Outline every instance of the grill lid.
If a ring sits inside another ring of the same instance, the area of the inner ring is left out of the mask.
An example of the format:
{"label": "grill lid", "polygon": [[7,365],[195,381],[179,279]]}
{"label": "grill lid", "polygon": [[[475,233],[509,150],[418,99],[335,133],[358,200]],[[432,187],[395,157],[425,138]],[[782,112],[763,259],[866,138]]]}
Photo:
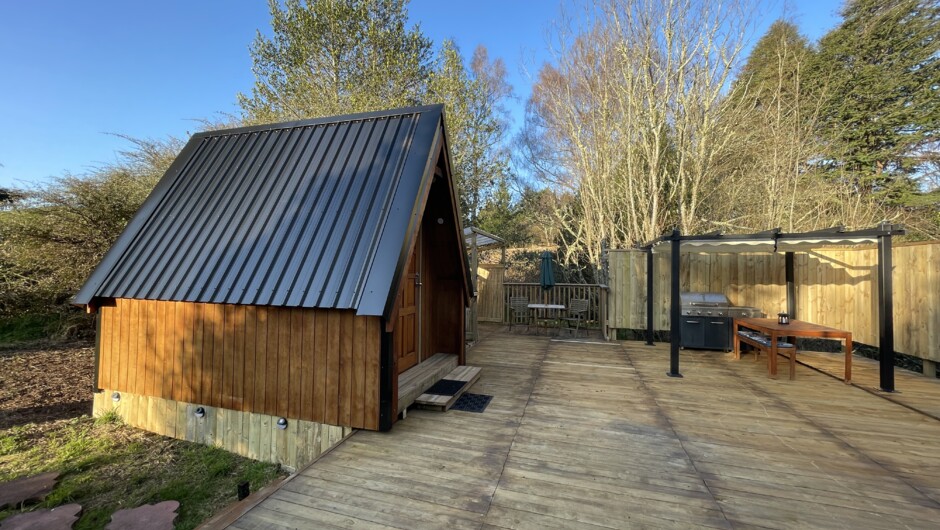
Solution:
{"label": "grill lid", "polygon": [[762,317],[763,313],[759,308],[743,306],[734,306],[725,294],[721,293],[693,292],[681,292],[680,299],[683,314],[688,315],[726,316],[731,317]]}
{"label": "grill lid", "polygon": [[688,292],[680,293],[680,301],[682,306],[705,307],[727,307],[732,305],[729,300],[724,294],[720,293]]}

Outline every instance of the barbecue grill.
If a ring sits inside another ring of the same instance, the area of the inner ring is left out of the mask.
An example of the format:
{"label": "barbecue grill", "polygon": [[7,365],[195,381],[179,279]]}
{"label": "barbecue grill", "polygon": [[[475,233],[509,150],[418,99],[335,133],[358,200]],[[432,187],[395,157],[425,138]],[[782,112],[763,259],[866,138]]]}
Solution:
{"label": "barbecue grill", "polygon": [[680,296],[681,308],[680,337],[680,346],[684,348],[703,349],[713,349],[730,351],[732,346],[732,318],[764,317],[763,313],[759,308],[742,306],[734,306],[723,293],[683,292]]}

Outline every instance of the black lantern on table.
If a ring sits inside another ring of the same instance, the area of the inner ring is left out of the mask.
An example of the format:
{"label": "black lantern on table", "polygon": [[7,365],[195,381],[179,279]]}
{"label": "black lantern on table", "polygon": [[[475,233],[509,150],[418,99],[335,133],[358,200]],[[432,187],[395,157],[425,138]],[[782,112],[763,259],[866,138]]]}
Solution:
{"label": "black lantern on table", "polygon": [[778,324],[783,325],[787,325],[790,323],[790,319],[788,313],[784,312],[780,313],[778,313]]}

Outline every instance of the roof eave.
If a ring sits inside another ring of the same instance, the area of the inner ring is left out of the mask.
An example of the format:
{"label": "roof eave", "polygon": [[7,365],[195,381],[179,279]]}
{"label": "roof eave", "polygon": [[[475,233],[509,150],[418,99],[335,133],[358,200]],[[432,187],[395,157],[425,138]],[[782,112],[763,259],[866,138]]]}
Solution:
{"label": "roof eave", "polygon": [[91,303],[100,295],[98,291],[127,250],[134,242],[141,231],[142,226],[148,222],[154,210],[160,206],[170,191],[178,173],[183,170],[192,158],[192,154],[203,140],[202,137],[193,136],[180,152],[157,184],[154,189],[128,223],[115,242],[100,261],[82,287],[70,302],[74,305],[85,306]]}

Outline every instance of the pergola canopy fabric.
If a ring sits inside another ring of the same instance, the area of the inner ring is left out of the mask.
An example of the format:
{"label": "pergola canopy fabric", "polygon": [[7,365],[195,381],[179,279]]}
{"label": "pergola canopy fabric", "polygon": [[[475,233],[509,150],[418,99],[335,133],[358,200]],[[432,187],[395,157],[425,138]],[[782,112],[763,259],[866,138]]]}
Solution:
{"label": "pergola canopy fabric", "polygon": [[[841,226],[819,231],[799,233],[783,233],[779,229],[751,234],[726,234],[717,233],[689,236],[679,236],[681,253],[732,253],[755,252],[797,252],[837,246],[852,246],[864,244],[877,244],[878,237],[890,232],[894,235],[903,234],[903,230],[899,227],[888,224],[884,224],[879,227],[867,230],[846,231]],[[673,234],[668,234],[642,247],[655,253],[672,253]]]}

